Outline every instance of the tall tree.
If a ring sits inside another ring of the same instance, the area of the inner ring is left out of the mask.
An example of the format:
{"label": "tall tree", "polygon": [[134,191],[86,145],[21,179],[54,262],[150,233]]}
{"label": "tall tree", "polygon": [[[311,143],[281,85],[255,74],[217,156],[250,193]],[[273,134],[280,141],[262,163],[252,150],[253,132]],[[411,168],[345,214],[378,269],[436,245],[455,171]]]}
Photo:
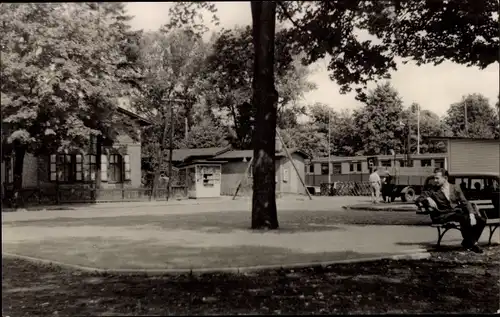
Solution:
{"label": "tall tree", "polygon": [[[123,22],[127,18],[119,5],[87,3],[26,3],[22,4],[2,3],[0,7],[2,59],[1,67],[2,123],[2,141],[5,154],[10,154],[10,150],[5,151],[10,146],[14,153],[14,189],[17,194],[22,187],[23,164],[25,153],[45,154],[66,151],[87,149],[93,136],[108,144],[113,142],[120,129],[129,126],[125,118],[116,115],[116,98],[127,91],[124,81],[130,77],[127,61],[132,54],[127,55],[126,50],[130,33]],[[129,129],[130,135],[135,136],[135,129]]]}
{"label": "tall tree", "polygon": [[360,128],[351,111],[344,109],[335,117],[332,126],[332,135],[331,137],[334,154],[342,156],[351,156],[361,154],[363,153],[364,140],[361,134]]}
{"label": "tall tree", "polygon": [[168,166],[168,158],[166,149],[170,147],[170,135],[173,134],[172,141],[172,147],[178,146],[184,138],[185,130],[185,118],[188,122],[188,127],[193,126],[193,109],[199,101],[199,77],[198,70],[203,64],[209,52],[209,48],[202,38],[190,30],[183,29],[181,30],[167,30],[159,32],[151,32],[144,34],[140,45],[138,61],[142,76],[140,93],[134,100],[135,107],[151,119],[154,124],[146,129],[143,145],[143,156],[150,159],[152,167],[156,172],[154,184],[156,184],[161,171]]}
{"label": "tall tree", "polygon": [[276,3],[272,1],[257,1],[251,3],[253,30],[253,38],[255,53],[254,61],[253,90],[252,103],[256,110],[256,128],[253,134],[253,187],[252,210],[252,229],[259,229],[264,228],[275,229],[279,227],[277,215],[275,187],[275,146],[278,94],[275,88],[274,71],[274,40],[276,17]]}
{"label": "tall tree", "polygon": [[[420,121],[420,153],[441,153],[446,151],[444,142],[440,141],[438,142],[429,140],[429,137],[446,136],[446,128],[437,114],[429,110],[422,110],[418,104],[414,103],[404,112],[404,119],[410,126],[411,136],[410,153],[417,153],[418,121]],[[418,111],[420,111],[420,119],[418,119]]]}
{"label": "tall tree", "polygon": [[498,117],[494,108],[489,103],[487,98],[480,94],[469,94],[471,95],[464,96],[461,101],[451,105],[447,112],[447,116],[445,118],[445,122],[450,128],[454,136],[485,138],[493,138],[498,135]]}
{"label": "tall tree", "polygon": [[328,151],[328,142],[325,134],[320,132],[316,125],[306,122],[291,128],[281,130],[282,137],[287,148],[297,148],[305,152],[311,157],[323,157],[327,155]]}
{"label": "tall tree", "polygon": [[[355,87],[359,99],[364,100],[366,96],[363,91],[369,81],[390,77],[390,71],[396,69],[395,57],[400,56],[407,61],[412,59],[420,63],[432,62],[437,63],[447,59],[463,64],[472,65],[483,68],[498,60],[497,50],[499,45],[498,30],[498,0],[403,1],[397,0],[387,1],[335,0],[306,2],[288,1],[272,1],[267,6],[259,2],[252,2],[251,6],[255,9],[265,6],[263,10],[272,17],[277,3],[279,21],[289,20],[292,26],[288,27],[290,42],[294,43],[296,49],[306,54],[305,63],[311,64],[329,54],[330,58],[329,69],[332,73],[330,78],[341,85],[341,91],[346,92]],[[207,9],[207,5],[187,5],[179,3],[170,11],[171,25],[196,25],[201,22],[195,18],[201,15],[199,10]],[[273,54],[265,54],[267,41],[263,41],[256,47],[257,59],[266,57],[268,63],[273,62]],[[362,40],[355,33],[360,30],[366,30],[380,41]],[[269,170],[262,167],[254,176],[263,183],[254,182],[254,186],[259,187],[271,185],[258,175]],[[267,81],[271,76],[259,76],[256,71],[253,79]],[[275,214],[275,204],[268,204],[268,211],[271,216]],[[262,29],[256,22],[259,15],[253,14],[254,29]],[[270,116],[274,117],[275,109],[272,103],[268,103]],[[256,121],[256,134],[261,135],[261,121]],[[267,133],[265,143],[271,143],[274,133]],[[274,37],[274,31],[269,30],[267,36],[271,41]],[[262,131],[271,132],[267,125],[263,122]],[[254,204],[252,214],[261,211]],[[267,160],[270,169],[275,163]],[[214,7],[209,7],[212,14],[216,11]],[[270,186],[267,191],[274,191],[274,186]],[[252,13],[261,12],[253,9]]]}
{"label": "tall tree", "polygon": [[191,128],[187,133],[187,137],[178,141],[178,148],[196,148],[219,147],[224,147],[229,145],[227,129],[216,122],[210,118],[204,118]]}
{"label": "tall tree", "polygon": [[401,137],[402,128],[399,123],[402,120],[403,104],[398,92],[388,83],[377,86],[374,90],[370,92],[367,98],[365,107],[355,112],[355,120],[360,130],[360,135],[363,140],[363,150],[366,155],[389,154],[391,149],[398,151],[405,151],[400,147],[402,146]]}
{"label": "tall tree", "polygon": [[[215,39],[213,45],[212,52],[208,58],[206,67],[202,72],[206,75],[204,94],[208,102],[208,106],[222,116],[228,119],[228,123],[234,131],[236,138],[232,141],[235,147],[245,149],[251,147],[251,142],[255,112],[255,108],[251,105],[254,49],[252,41],[252,31],[251,27],[223,30]],[[301,64],[299,58],[293,54],[289,47],[288,40],[284,32],[277,32],[276,37],[276,45],[275,54],[276,64],[274,68],[276,73],[276,88],[279,94],[278,105],[278,122],[284,129],[289,123],[293,123],[304,110],[300,103],[301,97],[316,87],[307,78],[311,72],[310,68]]]}

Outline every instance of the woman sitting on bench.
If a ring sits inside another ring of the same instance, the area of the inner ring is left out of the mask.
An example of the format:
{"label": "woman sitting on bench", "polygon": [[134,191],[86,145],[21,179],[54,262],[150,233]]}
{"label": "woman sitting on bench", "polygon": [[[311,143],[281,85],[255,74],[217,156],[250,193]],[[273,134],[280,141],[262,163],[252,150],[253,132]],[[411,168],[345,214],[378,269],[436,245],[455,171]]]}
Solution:
{"label": "woman sitting on bench", "polygon": [[429,190],[423,192],[421,196],[417,198],[416,203],[418,208],[425,208],[428,212],[433,222],[441,224],[449,222],[459,222],[461,232],[463,237],[462,246],[466,249],[478,253],[484,253],[478,246],[477,243],[487,222],[482,218],[477,210],[468,202],[459,186],[449,183],[448,178],[449,174],[445,168],[436,168],[434,171],[434,182],[435,186]]}

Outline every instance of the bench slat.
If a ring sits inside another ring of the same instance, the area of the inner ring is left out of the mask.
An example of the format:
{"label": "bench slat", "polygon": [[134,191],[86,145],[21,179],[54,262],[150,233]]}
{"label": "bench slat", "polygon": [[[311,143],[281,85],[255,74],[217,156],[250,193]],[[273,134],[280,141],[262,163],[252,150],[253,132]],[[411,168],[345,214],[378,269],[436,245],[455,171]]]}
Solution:
{"label": "bench slat", "polygon": [[500,218],[495,218],[497,219],[487,219],[486,222],[487,225],[491,225],[500,224]]}
{"label": "bench slat", "polygon": [[488,200],[469,200],[470,203],[482,204],[487,203],[491,204],[492,202],[492,200],[490,199]]}
{"label": "bench slat", "polygon": [[494,209],[494,206],[492,205],[476,205],[478,209],[483,210]]}
{"label": "bench slat", "polygon": [[460,226],[460,223],[456,222],[445,222],[447,223],[439,224],[433,224],[430,226],[435,227],[437,228],[438,227],[453,226],[458,227]]}

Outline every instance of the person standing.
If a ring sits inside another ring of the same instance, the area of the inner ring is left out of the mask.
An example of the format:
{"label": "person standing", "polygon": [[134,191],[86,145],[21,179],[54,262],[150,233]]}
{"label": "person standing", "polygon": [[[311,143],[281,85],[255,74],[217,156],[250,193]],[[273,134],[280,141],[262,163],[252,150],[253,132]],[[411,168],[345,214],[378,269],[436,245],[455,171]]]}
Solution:
{"label": "person standing", "polygon": [[378,173],[377,172],[377,168],[374,168],[372,173],[370,174],[369,179],[371,191],[371,197],[372,203],[378,203],[380,194],[381,184],[381,179]]}

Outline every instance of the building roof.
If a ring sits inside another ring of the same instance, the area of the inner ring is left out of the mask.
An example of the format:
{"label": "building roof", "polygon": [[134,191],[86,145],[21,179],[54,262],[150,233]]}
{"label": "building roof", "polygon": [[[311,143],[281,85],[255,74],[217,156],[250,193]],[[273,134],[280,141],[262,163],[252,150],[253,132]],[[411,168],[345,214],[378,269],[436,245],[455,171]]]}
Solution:
{"label": "building roof", "polygon": [[500,139],[496,138],[476,138],[458,137],[425,137],[426,139],[431,140],[461,140],[480,141],[495,141],[500,142]]}
{"label": "building roof", "polygon": [[[185,161],[188,159],[199,158],[208,158],[213,157],[226,152],[232,148],[229,146],[227,147],[215,147],[205,148],[183,149],[173,149],[172,161],[176,162]],[[168,158],[168,151],[167,156]]]}
{"label": "building roof", "polygon": [[139,121],[139,124],[144,126],[145,125],[152,125],[153,123],[153,122],[121,106],[118,106],[117,109],[118,111],[131,117]]}
{"label": "building roof", "polygon": [[[349,161],[355,162],[364,161],[371,157],[376,157],[380,160],[393,160],[395,157],[394,155],[370,155],[368,156],[331,156],[330,160],[335,163],[340,162],[351,162]],[[441,158],[446,157],[449,155],[446,153],[427,153],[423,154],[410,154],[411,159],[424,159]],[[328,163],[328,157],[317,157],[312,159],[311,158],[311,162],[319,163],[321,162]],[[406,155],[402,153],[396,153],[396,159],[400,159]]]}
{"label": "building roof", "polygon": [[[231,159],[235,159],[252,158],[253,156],[254,150],[231,150],[216,156],[213,159],[219,160],[218,159],[226,160]],[[301,155],[305,158],[306,158],[310,157],[305,153],[299,150],[300,149],[298,149],[292,148],[287,150],[290,154],[290,155],[295,153]],[[281,157],[285,157],[287,156],[285,150],[278,152],[277,151],[276,156]]]}
{"label": "building roof", "polygon": [[140,124],[144,126],[145,125],[151,125],[154,123],[137,113],[137,109],[134,109],[132,106],[131,101],[129,97],[124,96],[122,97],[117,98],[117,106],[118,104],[117,110],[122,113],[127,115],[139,121]]}
{"label": "building roof", "polygon": [[179,164],[178,166],[179,168],[183,168],[190,167],[196,165],[218,165],[226,163],[227,161],[220,160],[216,161],[212,160],[193,160],[195,161],[191,161]]}

